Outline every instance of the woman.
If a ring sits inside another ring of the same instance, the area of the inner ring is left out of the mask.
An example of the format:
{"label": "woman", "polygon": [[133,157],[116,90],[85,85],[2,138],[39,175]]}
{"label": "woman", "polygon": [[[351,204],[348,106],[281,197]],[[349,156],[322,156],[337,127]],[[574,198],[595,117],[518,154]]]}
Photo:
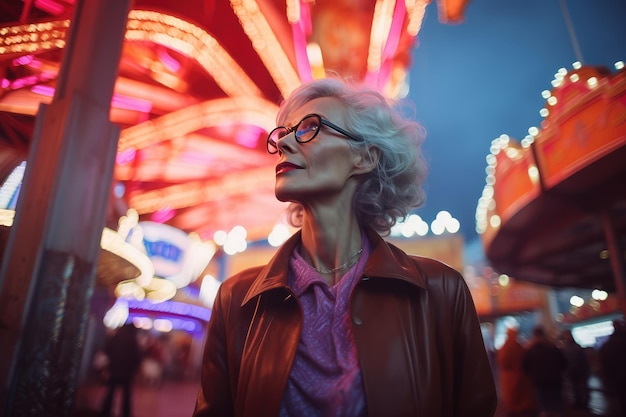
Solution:
{"label": "woman", "polygon": [[380,238],[401,218],[423,202],[422,184],[426,170],[419,148],[423,139],[421,126],[405,118],[378,93],[328,78],[307,83],[294,91],[279,110],[278,125],[267,137],[268,152],[277,155],[275,194],[279,200],[292,202],[291,217],[302,228],[279,249],[268,265],[246,270],[224,281],[217,296],[208,329],[202,368],[202,384],[194,416],[205,416],[492,416],[496,405],[495,388],[475,309],[467,286],[458,272],[436,261],[408,255]]}

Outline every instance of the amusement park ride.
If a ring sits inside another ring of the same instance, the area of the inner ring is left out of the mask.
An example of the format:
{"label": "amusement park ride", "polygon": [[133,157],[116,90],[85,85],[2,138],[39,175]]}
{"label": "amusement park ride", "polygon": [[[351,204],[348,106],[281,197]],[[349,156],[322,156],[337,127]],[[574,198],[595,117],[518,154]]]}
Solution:
{"label": "amusement park ride", "polygon": [[618,63],[615,69],[577,65],[570,71],[563,69],[556,75],[552,90],[543,92],[546,103],[542,113],[545,117],[541,127],[520,141],[504,136],[494,140],[488,160],[486,184],[477,209],[477,222],[487,256],[495,268],[519,279],[555,287],[600,288],[618,292],[624,301],[624,264],[626,240],[626,70],[623,63]]}
{"label": "amusement park ride", "polygon": [[[391,98],[403,92],[411,54],[428,1],[260,0],[205,1],[135,0],[128,18],[126,35],[110,113],[111,121],[122,127],[119,143],[107,223],[113,225],[129,206],[137,211],[143,220],[151,219],[210,240],[216,230],[241,225],[247,229],[250,240],[264,239],[280,220],[284,206],[273,197],[274,158],[265,153],[265,134],[274,127],[278,103],[303,81],[333,73],[370,83]],[[1,131],[0,178],[5,178],[15,166],[26,159],[38,106],[52,101],[74,7],[74,0],[11,0],[2,11],[0,120]],[[438,1],[441,21],[460,20],[465,1]]]}

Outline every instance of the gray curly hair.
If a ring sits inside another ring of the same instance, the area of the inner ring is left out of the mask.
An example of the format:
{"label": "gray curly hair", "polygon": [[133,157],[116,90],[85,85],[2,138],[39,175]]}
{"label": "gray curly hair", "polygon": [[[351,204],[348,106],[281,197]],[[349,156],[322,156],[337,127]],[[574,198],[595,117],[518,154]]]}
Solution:
{"label": "gray curly hair", "polygon": [[[370,155],[370,150],[375,147],[379,152],[378,162],[376,168],[364,176],[353,198],[353,206],[360,224],[369,225],[381,234],[387,235],[398,219],[404,219],[411,210],[422,205],[426,197],[422,187],[427,174],[427,166],[420,148],[425,138],[425,131],[420,124],[404,116],[401,111],[402,107],[399,101],[388,100],[376,91],[363,85],[351,84],[336,78],[325,78],[305,83],[293,91],[281,105],[277,118],[278,125],[282,124],[291,113],[306,103],[314,99],[324,97],[332,97],[340,101],[345,107],[346,122],[345,129],[364,140],[348,142],[354,151],[364,151]],[[293,226],[301,227],[302,207],[295,202],[288,206],[288,219]]]}

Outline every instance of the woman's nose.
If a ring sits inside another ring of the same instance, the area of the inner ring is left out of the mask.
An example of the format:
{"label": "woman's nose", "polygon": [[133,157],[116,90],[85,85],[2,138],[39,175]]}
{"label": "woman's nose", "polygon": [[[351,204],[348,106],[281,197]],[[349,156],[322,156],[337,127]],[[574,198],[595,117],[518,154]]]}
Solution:
{"label": "woman's nose", "polygon": [[297,142],[295,139],[295,131],[290,131],[286,134],[278,139],[277,145],[278,153],[282,155],[285,151],[289,152],[294,150],[292,149],[296,146]]}

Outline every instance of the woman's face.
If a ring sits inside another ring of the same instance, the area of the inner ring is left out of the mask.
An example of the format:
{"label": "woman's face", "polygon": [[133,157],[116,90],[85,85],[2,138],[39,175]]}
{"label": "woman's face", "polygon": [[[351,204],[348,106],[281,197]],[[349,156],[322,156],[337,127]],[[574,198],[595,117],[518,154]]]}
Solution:
{"label": "woman's face", "polygon": [[[347,142],[351,139],[323,125],[315,138],[309,142],[302,144],[297,142],[293,132],[278,140],[279,160],[276,166],[276,172],[275,195],[281,201],[291,201],[306,204],[310,202],[333,199],[346,192],[346,185],[348,181],[354,174],[354,156]],[[312,100],[287,116],[282,125],[289,127],[295,126],[305,116],[309,114],[318,114],[323,118],[341,127],[345,126],[343,105],[336,99],[331,97],[325,97]]]}

